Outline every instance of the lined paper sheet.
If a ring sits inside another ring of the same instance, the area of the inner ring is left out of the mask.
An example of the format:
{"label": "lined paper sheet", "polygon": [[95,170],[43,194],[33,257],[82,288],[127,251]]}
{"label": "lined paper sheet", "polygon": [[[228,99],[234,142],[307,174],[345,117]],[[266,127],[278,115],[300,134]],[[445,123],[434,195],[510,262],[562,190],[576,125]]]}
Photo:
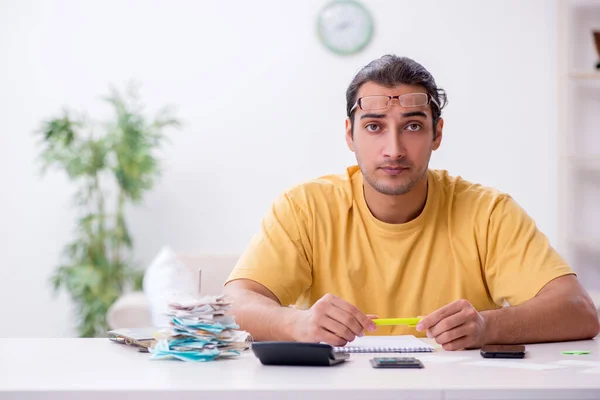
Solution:
{"label": "lined paper sheet", "polygon": [[439,363],[453,363],[466,361],[471,359],[470,357],[460,356],[453,356],[442,354],[429,354],[423,355],[418,357],[420,361],[424,362]]}
{"label": "lined paper sheet", "polygon": [[335,351],[341,352],[356,353],[399,352],[432,352],[435,348],[412,335],[396,335],[394,336],[368,336],[358,337],[353,341],[342,347],[336,347]]}
{"label": "lined paper sheet", "polygon": [[519,369],[540,370],[548,370],[564,368],[566,366],[547,364],[539,364],[524,362],[515,361],[495,360],[482,360],[484,361],[471,362],[463,364],[464,365],[479,366],[484,367],[507,368]]}
{"label": "lined paper sheet", "polygon": [[593,369],[589,369],[581,371],[580,373],[589,374],[600,374],[600,368],[591,368]]}
{"label": "lined paper sheet", "polygon": [[599,368],[600,370],[600,361],[580,360],[562,360],[560,361],[555,362],[552,364],[556,364],[566,366],[573,366],[590,367]]}

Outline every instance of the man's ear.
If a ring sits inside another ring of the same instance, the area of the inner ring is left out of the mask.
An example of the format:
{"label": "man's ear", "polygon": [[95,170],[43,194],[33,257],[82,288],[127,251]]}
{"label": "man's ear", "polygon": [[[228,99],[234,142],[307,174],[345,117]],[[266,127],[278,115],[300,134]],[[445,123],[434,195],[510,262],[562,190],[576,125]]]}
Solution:
{"label": "man's ear", "polygon": [[345,124],[346,132],[346,141],[347,145],[350,150],[350,151],[354,152],[354,144],[352,132],[352,123],[350,119],[351,118],[346,118]]}
{"label": "man's ear", "polygon": [[437,124],[435,128],[436,130],[436,134],[435,138],[433,142],[432,148],[435,152],[440,146],[442,141],[444,120],[440,117],[437,122]]}

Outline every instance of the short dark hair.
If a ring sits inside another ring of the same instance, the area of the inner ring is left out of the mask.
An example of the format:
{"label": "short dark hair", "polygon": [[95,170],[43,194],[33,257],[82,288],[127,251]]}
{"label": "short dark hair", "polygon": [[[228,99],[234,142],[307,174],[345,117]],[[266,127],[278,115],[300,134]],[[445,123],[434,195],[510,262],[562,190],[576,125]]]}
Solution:
{"label": "short dark hair", "polygon": [[413,60],[407,57],[401,57],[389,54],[372,61],[360,70],[353,79],[346,92],[347,114],[353,126],[354,111],[350,112],[357,99],[357,94],[361,86],[368,82],[374,82],[380,85],[388,87],[392,87],[400,85],[418,85],[423,87],[429,95],[435,99],[440,106],[439,108],[433,102],[429,102],[431,107],[434,133],[434,139],[436,134],[435,128],[443,110],[447,103],[447,96],[445,90],[438,87],[431,73],[420,64]]}

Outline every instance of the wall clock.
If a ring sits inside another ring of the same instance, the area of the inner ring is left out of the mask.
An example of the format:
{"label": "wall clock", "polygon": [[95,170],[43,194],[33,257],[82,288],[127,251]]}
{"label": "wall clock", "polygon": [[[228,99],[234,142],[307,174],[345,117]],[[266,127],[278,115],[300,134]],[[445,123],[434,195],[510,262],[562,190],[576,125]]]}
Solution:
{"label": "wall clock", "polygon": [[321,9],[318,16],[317,27],[318,35],[323,44],[332,51],[338,54],[348,55],[356,53],[363,49],[371,40],[373,33],[373,22],[370,14],[364,6],[355,0],[336,0],[329,3]]}

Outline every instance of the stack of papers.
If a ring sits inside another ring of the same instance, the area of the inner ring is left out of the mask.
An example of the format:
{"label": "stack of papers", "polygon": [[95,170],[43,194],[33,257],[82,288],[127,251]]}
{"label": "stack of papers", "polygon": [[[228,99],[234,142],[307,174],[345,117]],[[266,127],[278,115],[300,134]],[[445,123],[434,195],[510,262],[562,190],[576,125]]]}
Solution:
{"label": "stack of papers", "polygon": [[247,332],[239,330],[239,326],[235,322],[235,317],[224,314],[232,305],[222,296],[207,296],[199,299],[191,298],[179,299],[171,302],[167,313],[171,318],[171,330],[159,337],[155,346],[149,350],[152,359],[158,359],[173,358],[188,361],[209,361],[221,357],[234,357],[239,355],[241,351],[249,348],[251,337]]}

